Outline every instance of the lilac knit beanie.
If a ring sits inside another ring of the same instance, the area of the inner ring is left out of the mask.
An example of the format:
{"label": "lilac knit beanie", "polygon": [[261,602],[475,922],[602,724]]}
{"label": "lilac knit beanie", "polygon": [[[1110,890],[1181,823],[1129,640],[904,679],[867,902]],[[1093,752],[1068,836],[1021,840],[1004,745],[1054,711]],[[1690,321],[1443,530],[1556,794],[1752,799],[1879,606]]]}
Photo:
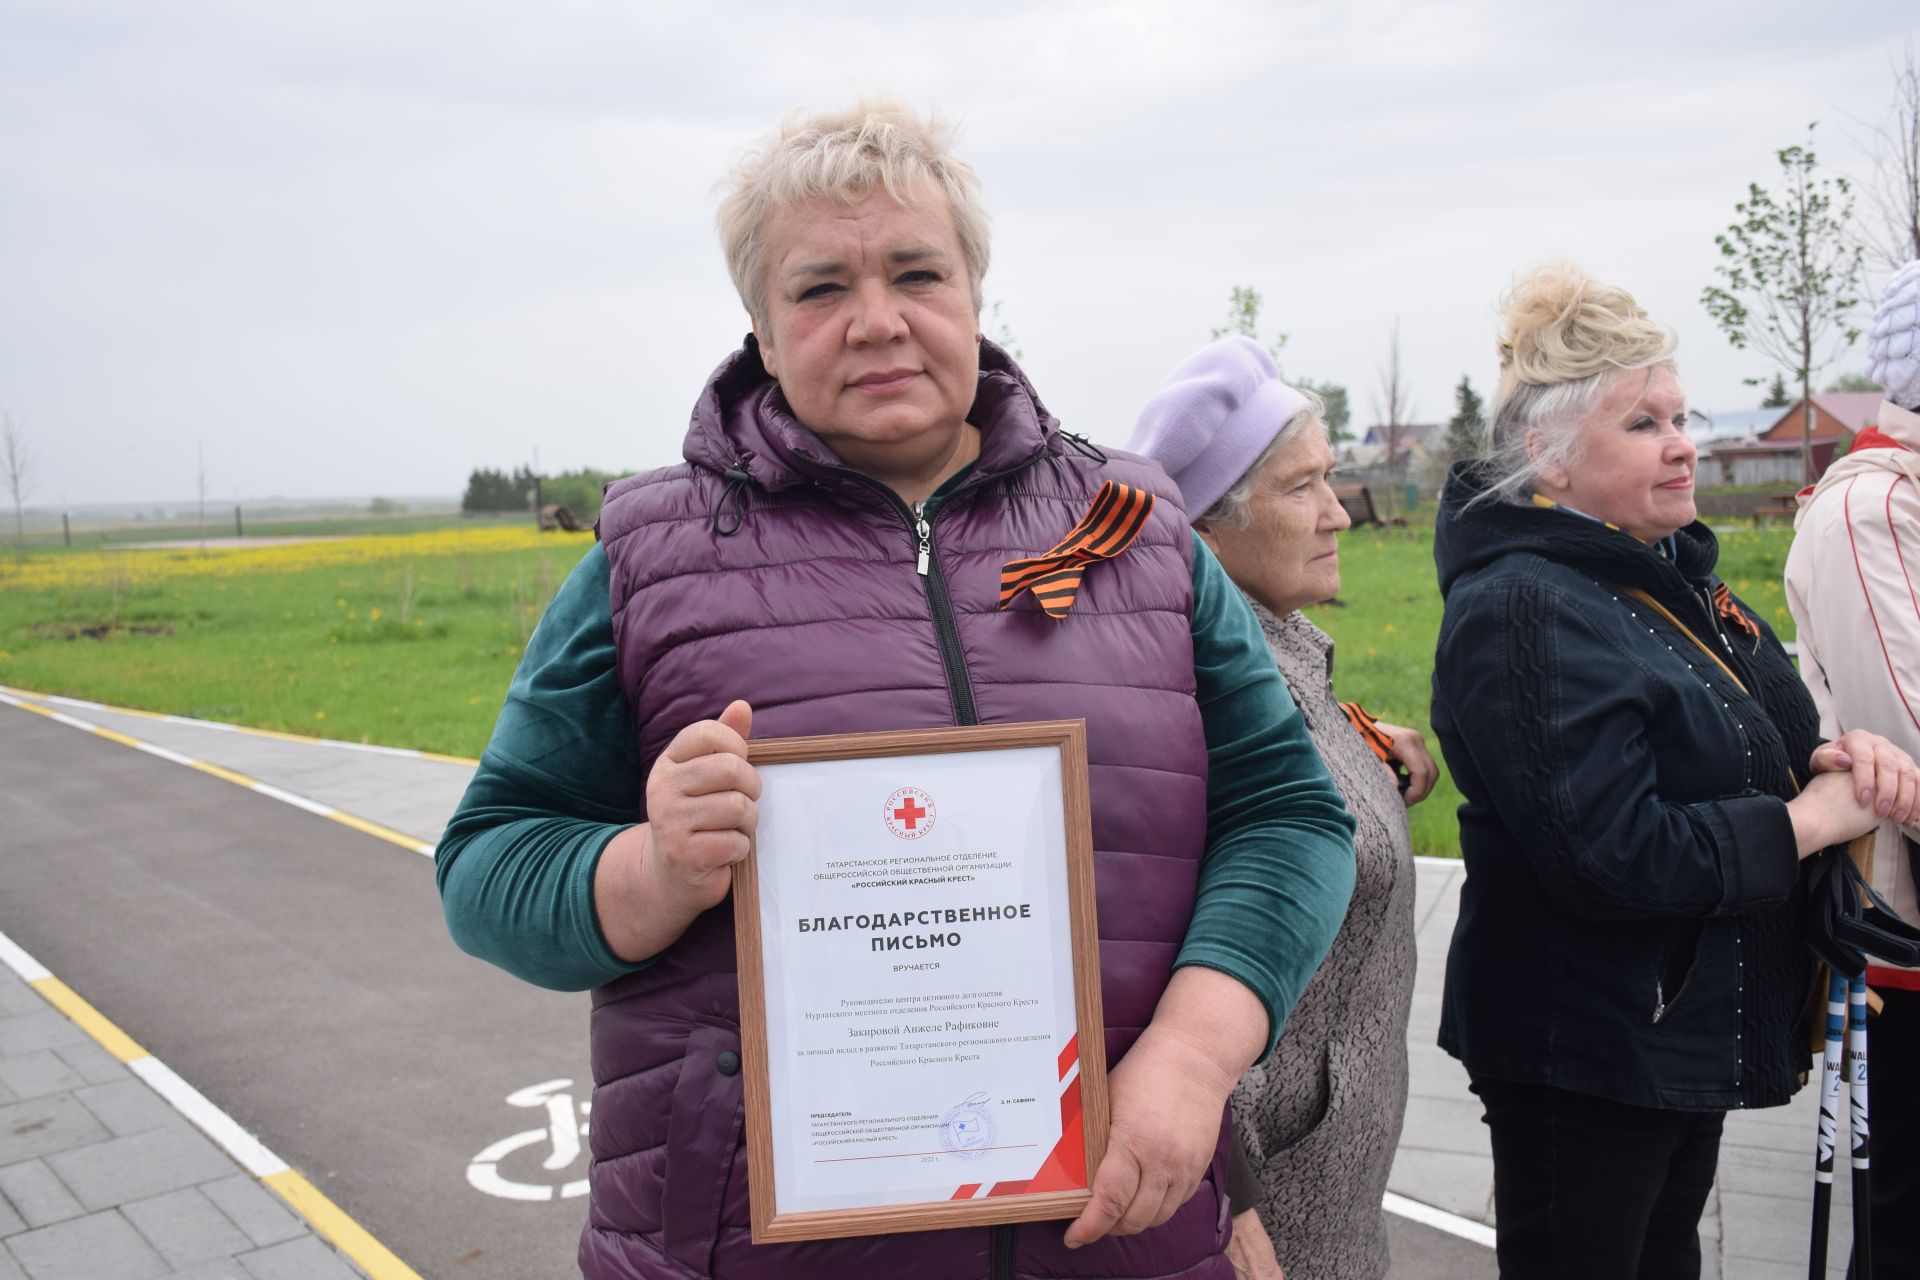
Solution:
{"label": "lilac knit beanie", "polygon": [[1258,343],[1240,334],[1216,340],[1187,359],[1171,373],[1142,411],[1127,447],[1159,462],[1180,488],[1190,519],[1197,519],[1240,479],[1282,428],[1310,403],[1302,393],[1280,381],[1274,361]]}

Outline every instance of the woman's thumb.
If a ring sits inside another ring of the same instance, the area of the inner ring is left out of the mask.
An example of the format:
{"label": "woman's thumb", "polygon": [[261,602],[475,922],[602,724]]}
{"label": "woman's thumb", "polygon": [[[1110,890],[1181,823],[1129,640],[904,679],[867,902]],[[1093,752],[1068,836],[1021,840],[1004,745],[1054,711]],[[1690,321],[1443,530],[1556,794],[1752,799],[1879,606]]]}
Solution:
{"label": "woman's thumb", "polygon": [[735,700],[727,706],[718,719],[719,723],[735,732],[744,740],[750,736],[752,717],[752,709],[745,700]]}

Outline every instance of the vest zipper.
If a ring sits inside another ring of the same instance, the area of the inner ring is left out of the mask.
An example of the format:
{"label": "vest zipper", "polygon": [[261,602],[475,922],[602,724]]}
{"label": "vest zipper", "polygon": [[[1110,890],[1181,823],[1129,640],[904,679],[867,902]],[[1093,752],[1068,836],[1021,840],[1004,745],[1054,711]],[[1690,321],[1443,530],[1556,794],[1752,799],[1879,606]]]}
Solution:
{"label": "vest zipper", "polygon": [[[925,502],[914,505],[910,512],[918,542],[917,572],[925,579],[931,614],[946,673],[957,725],[971,725],[979,722],[950,599],[933,544],[931,526],[924,514]],[[906,512],[906,508],[896,495],[893,500]]]}
{"label": "vest zipper", "polygon": [[[950,599],[933,542],[931,524],[924,514],[925,500],[910,507],[890,488],[850,468],[842,466],[833,469],[852,477],[881,495],[901,514],[916,539],[916,570],[925,580],[931,614],[958,726],[979,724],[970,678],[967,672]],[[1027,469],[1040,459],[1038,453],[995,477],[1001,480]],[[983,482],[980,477],[971,477],[948,495],[947,501]],[[1007,1234],[1007,1265],[1011,1267],[1012,1228],[995,1228],[996,1238],[1003,1229]]]}
{"label": "vest zipper", "polygon": [[1016,1254],[1015,1243],[1017,1229],[1011,1225],[1001,1225],[990,1228],[991,1263],[991,1280],[1014,1280]]}
{"label": "vest zipper", "polygon": [[969,675],[966,669],[950,599],[933,544],[930,523],[923,515],[925,502],[910,507],[885,485],[849,468],[837,468],[883,496],[903,518],[909,530],[916,537],[917,571],[925,580],[931,617],[942,658],[957,725],[973,725],[979,722]]}

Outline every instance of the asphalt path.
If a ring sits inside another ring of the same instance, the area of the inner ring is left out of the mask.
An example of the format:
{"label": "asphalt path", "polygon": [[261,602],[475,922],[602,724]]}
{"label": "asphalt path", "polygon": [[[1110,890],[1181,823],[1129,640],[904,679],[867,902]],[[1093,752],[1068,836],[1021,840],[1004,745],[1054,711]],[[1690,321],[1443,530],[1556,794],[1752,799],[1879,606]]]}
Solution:
{"label": "asphalt path", "polygon": [[548,1108],[507,1106],[509,1093],[564,1078],[584,1101],[588,1083],[585,997],[539,991],[458,952],[443,927],[430,860],[231,784],[23,712],[0,711],[0,929],[272,1148],[424,1276],[503,1280],[575,1275],[574,1249],[587,1201],[558,1196],[564,1182],[585,1177],[585,1155],[559,1171],[541,1167],[553,1147],[544,1134],[494,1166],[503,1182],[553,1189],[547,1202],[502,1199],[469,1186],[467,1166],[486,1147],[517,1133],[549,1129]]}
{"label": "asphalt path", "polygon": [[[588,1097],[586,997],[539,991],[459,952],[445,935],[430,860],[270,798],[33,715],[0,707],[0,929],[266,1143],[425,1277],[484,1280],[577,1275],[573,1253],[587,1201],[560,1193],[585,1174],[586,1156],[549,1171],[551,1117],[568,1111],[536,1098],[509,1106],[507,1096],[558,1080],[575,1107]],[[1475,1280],[1495,1274],[1491,1250],[1388,1214],[1394,1280]],[[492,1165],[496,1184],[547,1200],[511,1199],[475,1190],[467,1176],[475,1156],[517,1134],[526,1140]]]}

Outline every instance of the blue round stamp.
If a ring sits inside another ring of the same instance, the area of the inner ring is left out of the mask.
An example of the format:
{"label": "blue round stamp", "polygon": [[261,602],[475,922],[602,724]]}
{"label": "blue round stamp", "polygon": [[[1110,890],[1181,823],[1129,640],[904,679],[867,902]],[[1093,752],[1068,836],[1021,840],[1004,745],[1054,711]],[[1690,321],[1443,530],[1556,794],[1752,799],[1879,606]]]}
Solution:
{"label": "blue round stamp", "polygon": [[963,1159],[978,1159],[994,1146],[997,1138],[997,1125],[989,1109],[989,1095],[983,1091],[972,1095],[946,1113],[940,1127],[940,1138],[945,1149]]}

